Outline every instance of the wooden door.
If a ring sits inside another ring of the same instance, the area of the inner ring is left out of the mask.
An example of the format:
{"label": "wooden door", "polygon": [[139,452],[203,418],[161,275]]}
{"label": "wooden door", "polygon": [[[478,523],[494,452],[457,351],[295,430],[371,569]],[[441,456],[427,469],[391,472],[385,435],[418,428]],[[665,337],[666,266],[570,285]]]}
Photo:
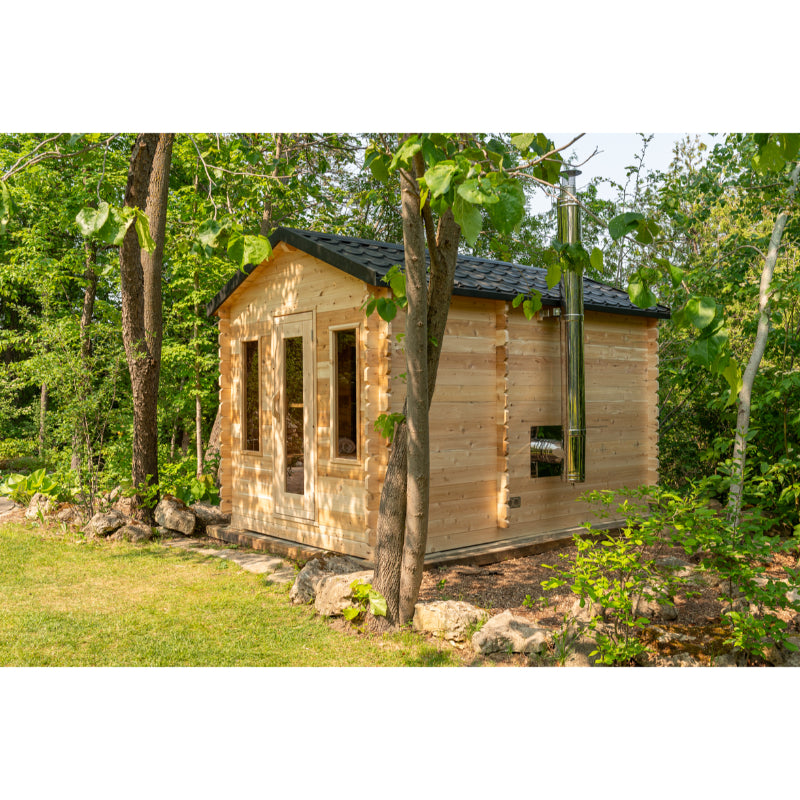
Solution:
{"label": "wooden door", "polygon": [[313,317],[311,312],[276,317],[274,350],[275,358],[274,393],[273,397],[275,470],[274,476],[275,513],[311,520],[315,518],[316,438],[315,394],[313,340]]}

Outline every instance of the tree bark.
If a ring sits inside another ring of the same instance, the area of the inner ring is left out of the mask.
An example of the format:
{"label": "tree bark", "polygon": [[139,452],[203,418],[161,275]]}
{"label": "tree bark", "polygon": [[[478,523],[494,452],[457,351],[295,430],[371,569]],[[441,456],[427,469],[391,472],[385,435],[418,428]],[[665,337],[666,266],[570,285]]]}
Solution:
{"label": "tree bark", "polygon": [[48,390],[46,382],[43,382],[41,386],[40,399],[40,414],[38,438],[38,454],[40,459],[44,458],[46,447],[46,424],[48,401]]}
{"label": "tree bark", "polygon": [[[140,248],[134,224],[130,226],[123,241],[120,252],[123,339],[131,381],[133,400],[133,421],[132,478],[135,488],[158,484],[158,410],[157,403],[161,361],[162,325],[162,303],[161,280],[170,163],[174,134],[139,134],[133,147],[125,196],[125,206],[142,208],[148,218],[151,236],[156,244],[154,253],[148,253]],[[141,495],[133,498],[137,517],[149,521],[152,511],[141,506]]]}
{"label": "tree bark", "polygon": [[770,287],[784,230],[790,214],[793,199],[796,192],[800,175],[800,162],[798,162],[791,173],[785,206],[776,219],[770,239],[769,247],[765,257],[760,281],[758,326],[752,352],[742,378],[742,387],[739,393],[737,406],[737,420],[733,455],[732,478],[727,509],[728,519],[736,531],[740,523],[747,442],[750,418],[753,387],[768,340],[770,320],[770,302],[772,295]]}
{"label": "tree bark", "polygon": [[[92,321],[98,281],[98,277],[95,269],[97,250],[97,244],[86,242],[84,246],[85,260],[84,278],[86,282],[84,292],[79,332],[81,355],[82,382],[85,392],[89,393],[92,372],[90,361],[92,350],[92,343],[90,333],[90,326]],[[80,473],[82,460],[80,437],[77,428],[73,433],[72,444],[71,468],[75,473]],[[82,428],[86,430],[84,410]]]}
{"label": "tree bark", "polygon": [[[406,513],[407,446],[407,426],[402,422],[395,431],[380,499],[373,587],[387,599],[387,614],[385,618],[370,616],[368,622],[370,630],[378,632],[395,628],[400,624],[400,577],[405,539]],[[444,334],[451,301],[460,234],[460,229],[449,209],[442,214],[435,231],[430,207],[427,202],[422,212],[428,248],[431,258],[431,267],[428,310],[427,368],[428,372],[428,409],[432,402]],[[407,413],[407,405],[403,406],[403,415]]]}
{"label": "tree bark", "polygon": [[202,476],[203,472],[202,410],[202,406],[200,394],[201,390],[200,359],[198,320],[200,311],[199,306],[199,270],[194,271],[194,288],[195,296],[194,309],[195,319],[193,330],[195,357],[194,372],[195,394],[195,428],[196,450],[196,477]]}

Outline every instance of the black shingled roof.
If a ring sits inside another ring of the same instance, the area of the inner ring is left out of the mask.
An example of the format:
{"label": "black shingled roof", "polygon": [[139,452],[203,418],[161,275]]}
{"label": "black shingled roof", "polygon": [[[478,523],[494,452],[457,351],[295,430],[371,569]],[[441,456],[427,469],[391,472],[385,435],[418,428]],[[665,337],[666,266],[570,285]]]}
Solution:
{"label": "black shingled roof", "polygon": [[[404,257],[402,245],[288,228],[279,228],[269,237],[273,247],[282,241],[374,286],[384,286],[381,280],[393,265],[403,264]],[[535,289],[542,293],[543,306],[558,306],[561,301],[560,284],[548,290],[545,278],[546,270],[542,268],[459,254],[456,267],[454,289],[454,295],[511,301],[517,294]],[[669,319],[670,309],[660,305],[645,309],[634,306],[626,292],[584,277],[584,307],[588,310]],[[208,315],[213,314],[247,278],[257,265],[248,265],[227,283],[207,306]]]}

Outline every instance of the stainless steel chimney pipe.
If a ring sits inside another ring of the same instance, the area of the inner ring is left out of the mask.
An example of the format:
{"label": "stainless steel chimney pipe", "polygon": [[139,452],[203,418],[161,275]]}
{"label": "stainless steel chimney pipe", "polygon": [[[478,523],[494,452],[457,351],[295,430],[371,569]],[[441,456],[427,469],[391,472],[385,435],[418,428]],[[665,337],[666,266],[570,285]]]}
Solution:
{"label": "stainless steel chimney pipe", "polygon": [[[582,267],[569,265],[562,265],[562,300],[561,331],[562,353],[562,410],[565,456],[563,474],[563,480],[573,483],[585,482],[585,460],[586,442],[585,409],[584,326],[583,275]],[[581,225],[579,207],[576,197],[576,176],[580,174],[580,170],[570,169],[562,173],[562,184],[557,206],[558,220],[558,239],[565,244],[579,243],[581,239]]]}

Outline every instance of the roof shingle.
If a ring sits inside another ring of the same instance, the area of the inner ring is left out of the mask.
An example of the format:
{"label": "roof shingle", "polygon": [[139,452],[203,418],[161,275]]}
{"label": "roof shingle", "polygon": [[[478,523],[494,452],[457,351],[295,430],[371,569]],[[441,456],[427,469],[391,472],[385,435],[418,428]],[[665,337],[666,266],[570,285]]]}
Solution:
{"label": "roof shingle", "polygon": [[[402,245],[288,228],[278,228],[270,238],[273,247],[283,241],[374,286],[383,285],[381,280],[394,265],[402,265],[404,261]],[[560,284],[548,290],[545,278],[546,270],[542,268],[459,254],[456,266],[454,288],[455,295],[502,300],[511,300],[521,292],[526,293],[533,289],[541,293],[544,306],[558,306],[562,300]],[[588,310],[668,319],[671,315],[669,309],[661,305],[642,310],[631,302],[626,292],[584,277],[584,307]],[[238,272],[218,293],[207,307],[207,314],[213,314],[258,265],[248,265],[242,272]]]}

